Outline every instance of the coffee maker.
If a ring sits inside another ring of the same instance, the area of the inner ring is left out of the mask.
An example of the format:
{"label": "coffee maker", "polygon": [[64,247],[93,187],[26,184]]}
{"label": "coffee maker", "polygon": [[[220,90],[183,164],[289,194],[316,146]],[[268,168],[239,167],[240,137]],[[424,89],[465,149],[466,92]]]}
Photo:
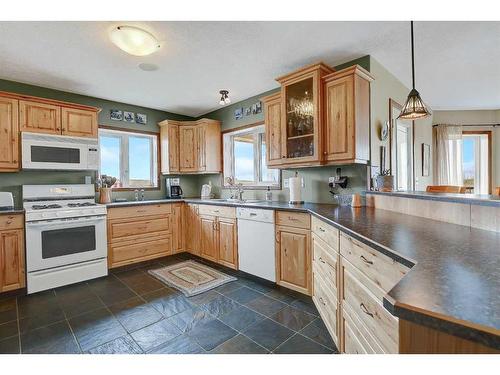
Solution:
{"label": "coffee maker", "polygon": [[175,199],[179,199],[182,198],[183,193],[182,189],[180,185],[180,179],[178,178],[166,178],[166,190],[167,198]]}

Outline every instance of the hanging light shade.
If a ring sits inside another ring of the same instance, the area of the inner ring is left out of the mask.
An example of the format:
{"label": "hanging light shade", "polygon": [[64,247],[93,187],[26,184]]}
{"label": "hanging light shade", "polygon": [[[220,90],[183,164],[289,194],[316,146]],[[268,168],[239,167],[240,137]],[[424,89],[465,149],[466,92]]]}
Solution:
{"label": "hanging light shade", "polygon": [[415,75],[414,52],[414,42],[413,25],[413,21],[411,21],[411,42],[412,64],[412,88],[404,105],[401,112],[398,117],[398,119],[406,119],[413,120],[423,118],[428,116],[432,113],[427,107],[421,98],[419,92],[415,88]]}

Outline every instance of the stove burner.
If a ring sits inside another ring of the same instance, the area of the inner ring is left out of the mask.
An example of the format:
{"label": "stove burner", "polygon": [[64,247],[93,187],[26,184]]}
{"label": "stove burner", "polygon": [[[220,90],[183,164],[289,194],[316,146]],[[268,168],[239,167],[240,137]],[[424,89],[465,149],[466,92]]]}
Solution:
{"label": "stove burner", "polygon": [[81,207],[96,206],[96,203],[88,202],[84,202],[82,203],[68,203],[68,207]]}
{"label": "stove burner", "polygon": [[50,209],[62,208],[62,206],[58,204],[48,204],[44,205],[34,205],[31,207],[33,210]]}

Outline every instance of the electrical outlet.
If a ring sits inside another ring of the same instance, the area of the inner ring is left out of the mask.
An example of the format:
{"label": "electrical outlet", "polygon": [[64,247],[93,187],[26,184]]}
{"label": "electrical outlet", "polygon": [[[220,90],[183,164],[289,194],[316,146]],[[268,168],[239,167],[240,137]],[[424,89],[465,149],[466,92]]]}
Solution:
{"label": "electrical outlet", "polygon": [[289,188],[289,179],[287,178],[283,180],[284,184],[284,188]]}

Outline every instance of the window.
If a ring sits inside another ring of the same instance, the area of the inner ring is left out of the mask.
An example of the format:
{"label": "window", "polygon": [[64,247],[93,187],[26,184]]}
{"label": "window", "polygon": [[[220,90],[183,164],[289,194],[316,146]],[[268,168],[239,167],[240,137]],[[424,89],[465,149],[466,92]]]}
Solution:
{"label": "window", "polygon": [[118,178],[113,188],[154,188],[158,187],[157,149],[158,142],[157,135],[142,133],[135,133],[115,130],[99,129],[100,155],[100,169],[99,174]]}
{"label": "window", "polygon": [[280,171],[275,169],[268,169],[266,163],[266,147],[265,130],[264,125],[258,125],[253,127],[233,131],[225,133],[223,137],[224,145],[224,186],[228,186],[226,179],[228,177],[233,177],[236,184],[240,183],[247,187],[263,188],[264,190],[268,185],[272,188],[280,188]]}
{"label": "window", "polygon": [[490,172],[490,162],[489,158],[490,150],[490,139],[491,133],[488,131],[464,131],[462,135],[462,164],[463,186],[467,187],[467,192],[478,194],[489,194],[490,188],[490,182],[489,178]]}

